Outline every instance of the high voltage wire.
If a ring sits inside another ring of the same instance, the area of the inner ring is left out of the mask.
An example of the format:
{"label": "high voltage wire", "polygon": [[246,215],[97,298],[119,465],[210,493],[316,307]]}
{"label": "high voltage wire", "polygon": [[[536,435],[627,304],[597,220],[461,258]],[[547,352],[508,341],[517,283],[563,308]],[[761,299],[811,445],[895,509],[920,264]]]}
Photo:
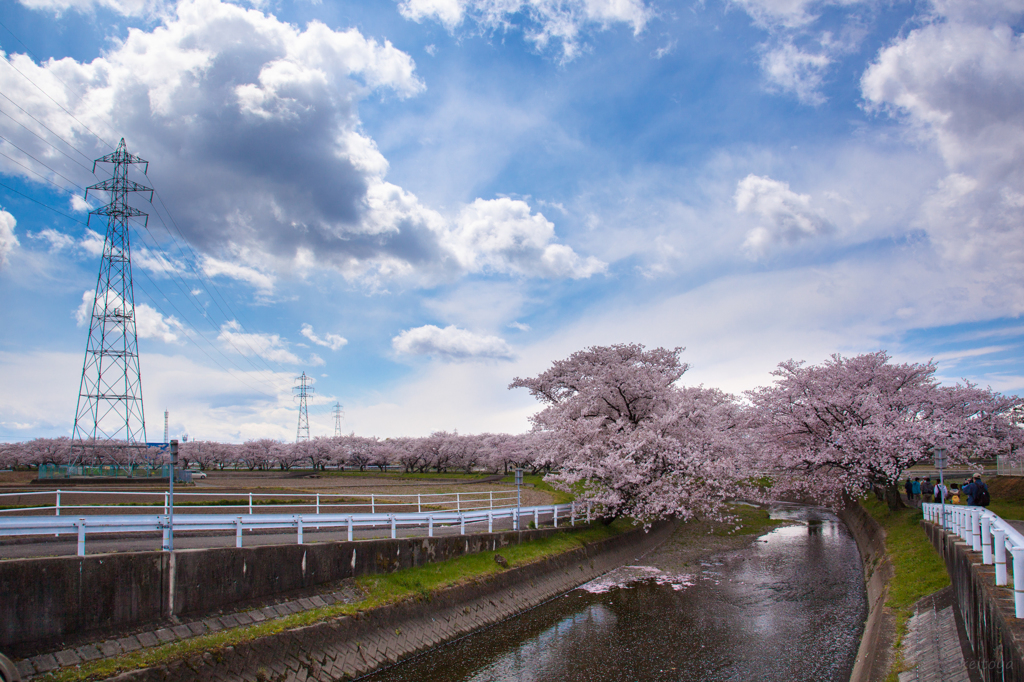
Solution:
{"label": "high voltage wire", "polygon": [[[0,109],[0,115],[5,116],[44,143],[48,145],[56,151],[81,167],[91,174],[95,175],[91,169],[66,153],[41,136],[30,128],[19,121],[6,112]],[[34,119],[42,125],[38,119]],[[77,152],[78,150],[71,147]]]}
{"label": "high voltage wire", "polygon": [[10,187],[6,184],[0,183],[0,186],[15,194],[17,194],[37,204],[84,226],[88,224],[38,200]]}
{"label": "high voltage wire", "polygon": [[38,159],[34,156],[1,135],[0,136],[0,140],[2,140],[38,163],[51,172],[77,187],[84,192],[85,188],[50,167]]}
{"label": "high voltage wire", "polygon": [[97,139],[108,147],[113,148],[114,146],[105,140],[93,131],[76,117],[62,105],[58,102],[30,78],[13,65],[4,54],[0,53],[0,58],[5,62],[16,72],[31,84],[63,111]]}

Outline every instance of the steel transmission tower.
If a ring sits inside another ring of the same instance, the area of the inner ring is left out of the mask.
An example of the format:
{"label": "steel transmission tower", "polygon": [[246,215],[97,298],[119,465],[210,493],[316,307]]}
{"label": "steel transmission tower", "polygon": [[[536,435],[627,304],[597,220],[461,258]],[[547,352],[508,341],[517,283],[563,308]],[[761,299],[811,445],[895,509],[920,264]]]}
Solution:
{"label": "steel transmission tower", "polygon": [[333,414],[335,421],[335,426],[334,437],[342,437],[342,430],[341,425],[343,414],[341,403],[336,402],[334,408]]}
{"label": "steel transmission tower", "polygon": [[110,203],[88,214],[107,217],[107,228],[94,298],[71,447],[79,447],[78,456],[87,448],[118,441],[130,448],[145,449],[146,439],[130,254],[129,217],[145,217],[148,224],[148,215],[128,205],[127,192],[149,192],[151,201],[153,190],[128,179],[129,166],[144,163],[148,172],[148,162],[127,152],[123,137],[115,151],[95,161],[93,171],[98,163],[113,163],[112,178],[86,188],[86,199],[89,190],[109,192]]}
{"label": "steel transmission tower", "polygon": [[298,386],[293,387],[299,401],[299,410],[297,434],[296,442],[307,442],[310,440],[308,416],[307,398],[315,392],[312,386],[312,379],[304,373],[295,380],[299,382]]}

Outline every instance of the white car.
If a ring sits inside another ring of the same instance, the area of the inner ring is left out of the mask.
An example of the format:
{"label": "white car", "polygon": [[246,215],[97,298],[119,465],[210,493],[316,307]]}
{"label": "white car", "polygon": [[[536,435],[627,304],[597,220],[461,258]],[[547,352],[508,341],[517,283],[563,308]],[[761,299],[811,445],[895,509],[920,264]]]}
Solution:
{"label": "white car", "polygon": [[193,480],[198,479],[203,479],[207,478],[207,474],[205,472],[199,471],[194,471],[193,470],[192,475]]}

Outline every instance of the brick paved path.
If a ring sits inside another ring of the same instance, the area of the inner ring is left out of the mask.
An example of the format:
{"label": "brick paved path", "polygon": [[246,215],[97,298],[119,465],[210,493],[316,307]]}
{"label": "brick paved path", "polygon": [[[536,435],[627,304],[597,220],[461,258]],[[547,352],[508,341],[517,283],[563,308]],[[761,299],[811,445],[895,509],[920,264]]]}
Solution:
{"label": "brick paved path", "polygon": [[[352,679],[521,613],[625,563],[632,562],[664,541],[674,528],[666,523],[646,534],[639,530],[529,565],[511,569],[470,584],[448,588],[432,595],[429,600],[410,600],[350,616],[336,618],[177,661],[164,666],[125,673],[113,678],[121,682],[216,680],[245,680],[249,682]],[[23,676],[27,677],[62,667],[227,628],[239,627],[343,600],[352,600],[355,594],[333,593],[244,612],[67,650],[18,662]]]}
{"label": "brick paved path", "polygon": [[946,589],[919,601],[915,606],[916,614],[909,620],[907,633],[903,645],[905,665],[914,666],[909,670],[899,674],[899,682],[971,682],[963,655],[955,617],[954,605],[950,603],[951,599],[943,599],[941,594],[950,590]]}

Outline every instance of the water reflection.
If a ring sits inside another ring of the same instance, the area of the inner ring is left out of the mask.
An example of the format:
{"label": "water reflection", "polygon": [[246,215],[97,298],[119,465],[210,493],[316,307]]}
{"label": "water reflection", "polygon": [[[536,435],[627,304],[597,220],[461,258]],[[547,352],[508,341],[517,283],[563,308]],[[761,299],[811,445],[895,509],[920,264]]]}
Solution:
{"label": "water reflection", "polygon": [[527,682],[576,682],[690,680],[712,681],[739,680],[848,680],[865,614],[861,564],[854,542],[840,522],[829,512],[803,507],[781,507],[772,514],[798,523],[766,534],[749,548],[715,556],[684,574],[676,566],[629,567],[595,582],[600,589],[579,589],[507,622],[370,677],[375,682],[463,680],[467,681],[520,680]]}

